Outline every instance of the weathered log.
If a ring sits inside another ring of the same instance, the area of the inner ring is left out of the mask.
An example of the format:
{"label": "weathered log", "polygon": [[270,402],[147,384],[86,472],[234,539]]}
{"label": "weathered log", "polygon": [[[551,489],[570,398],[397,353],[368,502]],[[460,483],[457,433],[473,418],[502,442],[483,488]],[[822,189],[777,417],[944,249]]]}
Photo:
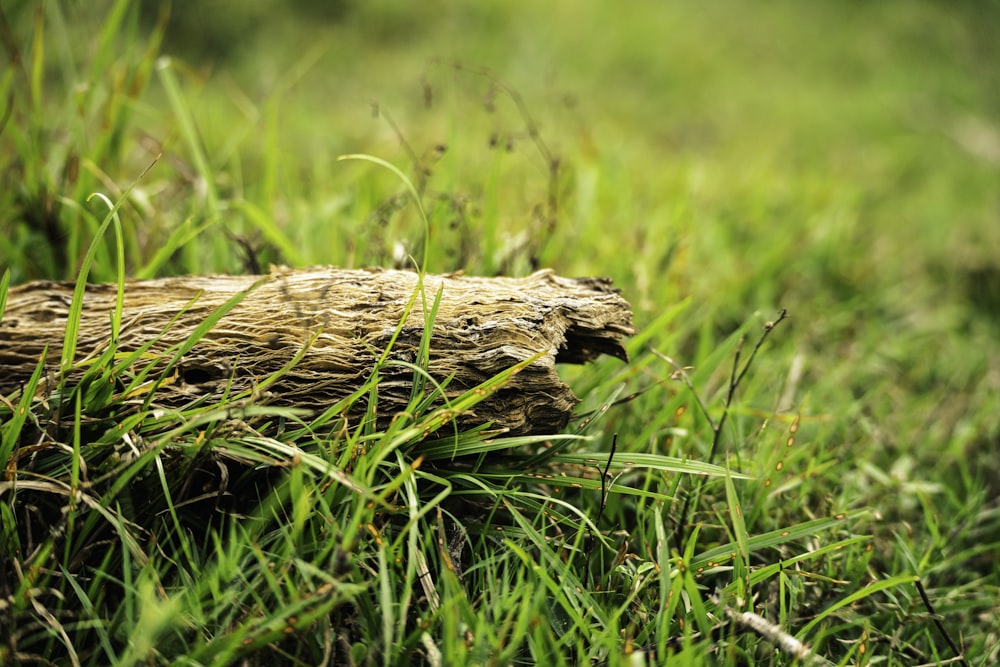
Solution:
{"label": "weathered log", "polygon": [[[276,268],[267,276],[206,275],[126,282],[118,352],[128,352],[153,343],[127,373],[138,374],[148,364],[166,364],[170,347],[186,341],[200,324],[234,296],[246,292],[241,301],[187,352],[156,388],[152,404],[173,407],[251,389],[302,353],[302,358],[267,390],[269,403],[322,410],[352,394],[365,382],[393,335],[418,285],[418,274],[404,271]],[[440,305],[433,324],[427,372],[440,383],[450,378],[445,393],[452,398],[528,358],[541,354],[498,391],[457,419],[463,427],[489,423],[512,434],[553,433],[565,426],[578,400],[555,372],[556,362],[585,363],[603,353],[625,359],[622,337],[633,332],[630,307],[605,278],[566,279],[543,270],[522,278],[486,278],[457,275],[426,275],[424,292],[431,303],[440,289]],[[46,379],[38,393],[43,394],[59,381],[58,368],[73,288],[73,283],[37,282],[11,288],[0,328],[0,394],[9,395],[25,385],[47,345]],[[111,344],[110,314],[115,308],[116,285],[87,285],[80,322],[76,360],[96,356]],[[412,387],[413,369],[398,363],[381,367],[376,415],[384,423],[406,408]],[[416,363],[426,318],[418,299],[390,350],[388,359]],[[363,398],[346,417],[355,422],[363,417],[366,403]]]}

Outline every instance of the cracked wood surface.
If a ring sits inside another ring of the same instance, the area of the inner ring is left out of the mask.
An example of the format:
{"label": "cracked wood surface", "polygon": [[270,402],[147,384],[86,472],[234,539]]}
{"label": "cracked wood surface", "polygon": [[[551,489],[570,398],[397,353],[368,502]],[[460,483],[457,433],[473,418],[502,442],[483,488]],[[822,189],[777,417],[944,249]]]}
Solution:
{"label": "cracked wood surface", "polygon": [[[386,270],[347,270],[324,267],[298,270],[275,268],[266,276],[203,275],[127,282],[118,351],[128,352],[150,344],[149,350],[124,373],[134,376],[151,363],[167,368],[168,350],[185,342],[202,322],[235,295],[245,295],[163,378],[155,390],[153,405],[178,408],[198,400],[216,400],[254,387],[302,354],[302,358],[255,400],[322,411],[362,387],[391,339],[419,282],[414,272]],[[536,354],[541,355],[458,421],[465,428],[489,422],[511,434],[555,433],[565,426],[578,400],[556,372],[556,362],[585,363],[604,353],[626,360],[622,338],[634,332],[630,307],[605,278],[568,279],[541,270],[523,278],[487,278],[458,275],[425,275],[424,282],[428,305],[441,291],[441,303],[432,329],[428,374],[440,383],[452,377],[445,392],[452,398]],[[10,289],[0,331],[0,394],[9,395],[26,384],[47,345],[46,375],[39,392],[42,396],[55,385],[74,284],[58,282],[35,282]],[[111,343],[110,313],[115,309],[116,285],[88,285],[84,299],[75,361],[100,355]],[[381,367],[376,414],[381,425],[406,408],[412,386],[413,368],[393,363]],[[387,358],[394,362],[415,363],[425,323],[419,296]],[[345,416],[353,427],[367,409],[364,398]]]}

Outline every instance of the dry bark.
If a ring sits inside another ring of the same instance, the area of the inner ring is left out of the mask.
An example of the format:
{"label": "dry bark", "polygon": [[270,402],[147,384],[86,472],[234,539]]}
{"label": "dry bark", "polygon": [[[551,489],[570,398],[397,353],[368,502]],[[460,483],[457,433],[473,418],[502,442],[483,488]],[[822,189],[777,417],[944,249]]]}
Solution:
{"label": "dry bark", "polygon": [[[206,275],[126,282],[122,328],[116,349],[127,353],[153,341],[149,351],[126,372],[139,374],[148,363],[167,367],[168,350],[189,338],[198,325],[236,294],[246,294],[163,378],[152,397],[155,405],[176,407],[250,389],[286,365],[315,337],[299,361],[270,387],[263,401],[321,411],[363,386],[392,337],[418,285],[418,275],[404,271],[277,268],[266,276]],[[463,428],[488,422],[513,434],[558,432],[567,422],[578,399],[556,374],[556,362],[585,363],[603,353],[625,359],[622,337],[633,333],[630,307],[605,278],[566,279],[542,270],[524,278],[486,278],[457,275],[426,275],[423,283],[429,304],[440,288],[441,303],[432,329],[428,374],[441,383],[451,377],[446,392],[452,398],[536,354],[542,355],[510,379],[510,383],[458,419]],[[0,328],[0,394],[9,395],[25,385],[47,345],[46,378],[38,392],[41,397],[55,386],[73,288],[72,283],[38,282],[11,288]],[[110,313],[115,309],[116,285],[88,285],[84,298],[76,360],[97,356],[111,344]],[[407,407],[413,379],[413,369],[393,363],[381,368],[376,415],[383,423]],[[419,298],[389,353],[389,360],[415,362],[426,323]],[[363,398],[346,417],[354,424],[363,417],[366,404]]]}

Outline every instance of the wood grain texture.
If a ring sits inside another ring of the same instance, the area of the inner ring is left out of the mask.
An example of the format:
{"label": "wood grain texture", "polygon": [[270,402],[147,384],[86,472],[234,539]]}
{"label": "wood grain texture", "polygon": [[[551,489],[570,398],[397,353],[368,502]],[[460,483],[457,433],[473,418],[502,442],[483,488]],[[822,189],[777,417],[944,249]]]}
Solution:
{"label": "wood grain texture", "polygon": [[[325,267],[299,270],[276,268],[267,276],[204,275],[127,282],[118,351],[132,351],[153,341],[148,353],[127,372],[137,374],[148,364],[167,364],[167,350],[189,338],[197,327],[230,298],[245,292],[242,300],[181,358],[156,389],[153,404],[177,408],[198,400],[217,400],[227,388],[230,393],[248,390],[286,365],[315,337],[301,359],[267,390],[268,403],[322,410],[361,387],[389,342],[419,282],[416,273],[390,270],[347,270]],[[426,275],[424,282],[429,303],[440,289],[440,307],[433,325],[428,373],[439,382],[452,377],[446,392],[452,397],[535,355],[541,355],[500,390],[458,419],[463,428],[488,422],[513,434],[554,433],[565,426],[578,399],[556,374],[556,362],[585,363],[604,353],[626,359],[622,339],[633,332],[631,307],[604,278],[566,279],[541,270],[524,278],[486,278],[457,275]],[[55,386],[73,288],[73,283],[37,282],[11,288],[0,328],[0,394],[16,393],[28,379],[47,345],[47,374],[40,395]],[[110,315],[115,306],[115,284],[87,286],[76,353],[77,361],[98,355],[111,344]],[[414,372],[405,366],[389,364],[382,368],[376,414],[384,423],[407,406]],[[388,354],[392,361],[415,362],[425,325],[419,299]],[[346,418],[356,424],[366,406],[361,400]]]}

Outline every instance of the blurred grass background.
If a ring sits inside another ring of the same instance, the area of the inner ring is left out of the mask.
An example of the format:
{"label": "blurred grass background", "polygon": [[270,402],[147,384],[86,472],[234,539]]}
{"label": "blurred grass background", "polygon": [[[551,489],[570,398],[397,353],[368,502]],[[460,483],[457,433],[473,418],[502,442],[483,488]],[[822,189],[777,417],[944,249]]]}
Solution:
{"label": "blurred grass background", "polygon": [[[15,64],[8,49],[1,81],[10,116],[1,135],[0,267],[11,269],[13,284],[40,278],[73,279],[99,217],[84,200],[94,190],[121,192],[163,154],[136,186],[125,213],[131,274],[145,277],[192,272],[266,270],[268,262],[354,266],[401,264],[420,247],[422,228],[391,175],[369,166],[335,161],[340,154],[365,152],[424,175],[432,226],[430,270],[493,274],[551,267],[563,275],[610,275],[635,307],[640,329],[683,300],[688,302],[669,335],[654,335],[649,345],[693,366],[743,323],[789,309],[791,325],[772,337],[765,361],[747,389],[746,414],[801,411],[808,464],[788,512],[869,506],[882,513],[876,559],[894,574],[906,562],[925,573],[939,571],[938,585],[962,587],[974,601],[955,604],[960,626],[996,649],[1000,457],[1000,43],[1000,12],[994,2],[619,2],[298,2],[216,0],[173,5],[167,18],[157,1],[125,16],[116,40],[97,40],[115,4],[17,4],[5,9],[10,30],[3,38],[24,56]],[[662,396],[648,392],[608,419],[636,451],[670,448],[659,425]],[[671,373],[645,355],[629,380],[633,389],[663,381]],[[31,40],[39,6],[46,19],[47,60],[33,69]],[[142,66],[156,24],[167,20],[161,60]],[[591,370],[565,370],[589,401]],[[91,279],[114,279],[110,251]],[[725,388],[721,374],[704,387],[708,397]]]}

